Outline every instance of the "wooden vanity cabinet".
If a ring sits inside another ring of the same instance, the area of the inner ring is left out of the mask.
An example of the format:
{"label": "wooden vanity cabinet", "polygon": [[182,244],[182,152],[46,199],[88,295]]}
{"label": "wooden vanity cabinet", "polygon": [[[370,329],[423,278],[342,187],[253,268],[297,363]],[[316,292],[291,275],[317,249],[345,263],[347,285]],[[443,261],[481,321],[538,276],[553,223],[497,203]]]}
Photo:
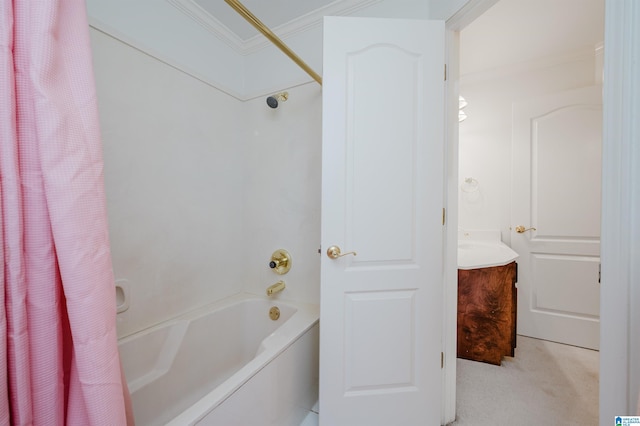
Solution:
{"label": "wooden vanity cabinet", "polygon": [[517,290],[515,285],[517,280],[517,265],[515,261],[506,265],[468,270],[458,270],[457,356],[461,358],[500,365],[503,356],[513,356],[516,345],[516,322]]}

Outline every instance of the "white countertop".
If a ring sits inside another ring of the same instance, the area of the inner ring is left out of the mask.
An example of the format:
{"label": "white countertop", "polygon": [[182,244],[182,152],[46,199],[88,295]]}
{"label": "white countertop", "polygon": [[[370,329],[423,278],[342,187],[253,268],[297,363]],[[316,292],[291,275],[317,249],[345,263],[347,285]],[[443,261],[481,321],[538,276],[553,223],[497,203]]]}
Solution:
{"label": "white countertop", "polygon": [[496,230],[467,230],[459,229],[458,242],[458,269],[475,269],[489,267],[506,265],[516,260],[519,256],[515,251],[501,241],[500,236],[500,231]]}

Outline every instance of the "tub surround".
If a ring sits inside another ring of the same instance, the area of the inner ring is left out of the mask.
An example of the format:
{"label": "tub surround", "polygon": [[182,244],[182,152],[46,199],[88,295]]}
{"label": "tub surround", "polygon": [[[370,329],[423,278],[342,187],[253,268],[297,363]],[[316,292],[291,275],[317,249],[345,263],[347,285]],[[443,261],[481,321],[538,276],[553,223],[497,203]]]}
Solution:
{"label": "tub surround", "polygon": [[[245,277],[239,274],[247,264],[243,257],[228,254],[243,252],[245,244],[242,239],[243,223],[237,219],[243,212],[242,183],[244,178],[242,140],[238,130],[243,123],[243,105],[231,97],[96,30],[90,30],[105,166],[104,173],[113,266],[121,299],[117,318],[118,336],[123,337],[150,327],[210,302],[244,291]],[[261,266],[271,250],[264,254]]]}
{"label": "tub surround", "polygon": [[[319,303],[320,283],[319,229],[320,223],[321,91],[316,82],[288,89],[290,99],[276,110],[268,108],[263,97],[241,102],[93,28],[91,34],[105,161],[105,182],[114,272],[121,285],[119,291],[118,337],[124,337],[214,301],[242,292],[264,294],[265,288],[278,280],[268,265],[269,255],[279,247],[285,247],[295,259],[295,266],[286,276],[287,290],[277,297],[314,304]],[[274,192],[285,181],[287,187]],[[211,186],[211,181],[225,184]]]}

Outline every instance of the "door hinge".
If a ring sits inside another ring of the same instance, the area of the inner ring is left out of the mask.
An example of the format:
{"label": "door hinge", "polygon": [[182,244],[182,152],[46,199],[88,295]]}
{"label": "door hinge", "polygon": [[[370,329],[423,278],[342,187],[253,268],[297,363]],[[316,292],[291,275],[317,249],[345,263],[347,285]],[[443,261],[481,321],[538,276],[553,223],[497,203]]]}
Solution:
{"label": "door hinge", "polygon": [[445,353],[441,352],[441,369],[445,368],[444,367],[444,354]]}
{"label": "door hinge", "polygon": [[446,210],[444,207],[442,210],[442,225],[445,225],[446,219]]}
{"label": "door hinge", "polygon": [[598,274],[598,282],[600,285],[601,281],[601,263],[599,263]]}
{"label": "door hinge", "polygon": [[447,64],[444,64],[444,81],[448,80],[447,79]]}

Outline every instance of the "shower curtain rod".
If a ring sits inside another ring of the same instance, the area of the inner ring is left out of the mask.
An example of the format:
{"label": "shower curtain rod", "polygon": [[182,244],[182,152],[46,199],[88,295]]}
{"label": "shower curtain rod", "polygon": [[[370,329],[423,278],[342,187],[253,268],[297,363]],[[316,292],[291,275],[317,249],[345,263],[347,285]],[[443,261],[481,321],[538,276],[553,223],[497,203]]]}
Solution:
{"label": "shower curtain rod", "polygon": [[230,6],[266,37],[277,47],[290,58],[317,82],[322,86],[322,78],[297,55],[277,36],[253,14],[238,0],[224,0]]}

